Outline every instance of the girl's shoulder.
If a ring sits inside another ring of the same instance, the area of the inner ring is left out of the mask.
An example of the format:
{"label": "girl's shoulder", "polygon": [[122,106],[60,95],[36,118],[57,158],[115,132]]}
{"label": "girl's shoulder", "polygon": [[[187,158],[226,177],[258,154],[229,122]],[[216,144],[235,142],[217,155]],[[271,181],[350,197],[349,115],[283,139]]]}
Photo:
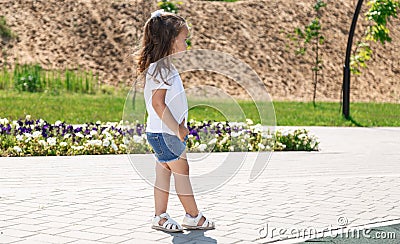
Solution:
{"label": "girl's shoulder", "polygon": [[180,79],[180,77],[179,73],[173,64],[166,66],[162,64],[159,64],[156,62],[150,64],[146,74],[146,80],[149,79],[160,79],[165,80],[165,79],[169,80]]}

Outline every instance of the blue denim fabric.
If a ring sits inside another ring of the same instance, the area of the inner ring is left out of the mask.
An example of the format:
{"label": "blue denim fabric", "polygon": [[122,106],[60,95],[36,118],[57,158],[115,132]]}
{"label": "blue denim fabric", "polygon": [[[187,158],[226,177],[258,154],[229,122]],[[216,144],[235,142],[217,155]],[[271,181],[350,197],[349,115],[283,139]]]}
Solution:
{"label": "blue denim fabric", "polygon": [[185,137],[185,141],[183,142],[175,135],[171,135],[167,133],[156,133],[146,132],[147,140],[150,145],[151,146],[158,161],[162,163],[165,163],[173,161],[178,160],[181,155],[186,149],[186,143],[188,136]]}

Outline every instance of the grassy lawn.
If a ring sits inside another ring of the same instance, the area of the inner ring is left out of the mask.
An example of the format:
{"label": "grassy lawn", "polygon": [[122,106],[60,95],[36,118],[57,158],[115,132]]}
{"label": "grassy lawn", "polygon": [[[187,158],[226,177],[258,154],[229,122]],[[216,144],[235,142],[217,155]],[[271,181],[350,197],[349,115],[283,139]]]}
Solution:
{"label": "grassy lawn", "polygon": [[[29,113],[34,119],[41,118],[53,123],[58,120],[65,121],[68,123],[80,123],[100,121],[120,121],[122,118],[123,110],[127,93],[119,92],[114,95],[100,94],[96,95],[78,94],[65,94],[58,96],[49,95],[42,93],[21,93],[10,91],[0,91],[1,106],[0,113],[0,117],[4,118],[13,119],[23,118]],[[341,104],[324,102],[318,103],[315,108],[312,103],[292,102],[274,102],[277,125],[280,126],[400,126],[400,104],[358,103],[351,103],[351,109],[352,121],[347,121],[343,119],[339,110]],[[189,117],[198,120],[225,120],[221,113],[215,109],[205,106],[198,106],[190,110]],[[254,104],[244,101],[239,103],[246,116],[258,123],[257,112]],[[217,103],[222,105],[218,107],[224,112],[235,114],[236,110],[229,104]],[[141,94],[138,94],[138,106],[143,112],[144,106]]]}

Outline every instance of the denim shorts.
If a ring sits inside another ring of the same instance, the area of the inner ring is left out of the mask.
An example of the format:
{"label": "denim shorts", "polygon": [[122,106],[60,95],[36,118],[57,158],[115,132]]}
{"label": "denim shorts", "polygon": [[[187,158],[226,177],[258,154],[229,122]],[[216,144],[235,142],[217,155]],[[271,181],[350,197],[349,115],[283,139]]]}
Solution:
{"label": "denim shorts", "polygon": [[172,135],[167,133],[156,133],[146,132],[147,140],[150,145],[151,146],[158,161],[162,163],[165,163],[173,161],[178,160],[186,148],[186,143],[188,136],[185,137],[185,141],[183,143],[176,135]]}

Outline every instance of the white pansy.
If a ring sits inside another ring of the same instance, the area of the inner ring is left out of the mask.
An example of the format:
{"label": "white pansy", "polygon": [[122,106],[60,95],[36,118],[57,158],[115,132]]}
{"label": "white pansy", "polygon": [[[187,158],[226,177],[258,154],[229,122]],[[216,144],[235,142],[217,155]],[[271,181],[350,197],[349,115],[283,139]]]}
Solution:
{"label": "white pansy", "polygon": [[261,133],[261,136],[264,138],[268,139],[272,139],[274,137],[269,133],[264,131],[264,132]]}
{"label": "white pansy", "polygon": [[96,120],[96,125],[100,125],[101,123],[101,121],[99,119],[97,122]]}
{"label": "white pansy", "polygon": [[88,139],[92,138],[93,137],[89,134],[84,137]]}
{"label": "white pansy", "polygon": [[17,135],[16,138],[18,141],[22,141],[24,137],[22,136],[24,135]]}
{"label": "white pansy", "polygon": [[60,126],[58,125],[62,124],[62,122],[58,120],[59,121],[56,121],[54,125],[56,126]]}
{"label": "white pansy", "polygon": [[51,146],[55,146],[57,142],[57,139],[53,137],[49,137],[48,139],[47,137],[47,143]]}
{"label": "white pansy", "polygon": [[228,140],[229,138],[228,137],[224,137],[219,143],[220,145],[224,145]]}
{"label": "white pansy", "polygon": [[64,139],[67,139],[72,135],[68,133],[69,134],[65,134],[64,137]]}
{"label": "white pansy", "polygon": [[94,146],[101,146],[102,145],[102,141],[100,140],[90,140],[86,143],[89,145]]}
{"label": "white pansy", "polygon": [[26,115],[26,120],[30,120],[31,119],[31,115]]}
{"label": "white pansy", "polygon": [[263,131],[263,126],[262,128],[261,124],[256,124],[258,125],[251,126],[251,130],[252,129],[254,133],[259,133]]}
{"label": "white pansy", "polygon": [[32,135],[33,138],[38,138],[42,133],[39,131],[34,131]]}
{"label": "white pansy", "polygon": [[135,135],[133,137],[134,142],[137,143],[142,143],[143,142],[143,138],[139,136]]}
{"label": "white pansy", "polygon": [[9,123],[9,120],[6,118],[1,119],[0,117],[0,124],[1,124],[5,125]]}
{"label": "white pansy", "polygon": [[231,137],[235,138],[236,137],[240,136],[240,133],[238,132],[231,132]]}
{"label": "white pansy", "polygon": [[246,119],[246,123],[249,125],[252,125],[253,123],[254,122],[250,119]]}
{"label": "white pansy", "polygon": [[60,145],[61,147],[65,147],[69,144],[65,142],[61,142]]}
{"label": "white pansy", "polygon": [[298,137],[300,139],[302,139],[306,137],[307,136],[303,133],[301,134],[299,134]]}
{"label": "white pansy", "polygon": [[198,146],[199,150],[199,151],[204,152],[202,151],[206,151],[204,150],[208,147],[207,146],[206,144],[201,144]]}
{"label": "white pansy", "polygon": [[258,143],[258,148],[262,150],[265,149],[265,145],[261,144],[263,143]]}
{"label": "white pansy", "polygon": [[90,130],[90,135],[91,135],[94,136],[92,135],[97,135],[97,131],[96,130],[92,130],[91,132]]}
{"label": "white pansy", "polygon": [[43,119],[39,119],[39,121],[38,125],[41,126],[44,124],[44,120]]}
{"label": "white pansy", "polygon": [[14,146],[13,149],[17,152],[19,153],[23,151],[22,150],[19,146]]}
{"label": "white pansy", "polygon": [[208,142],[209,145],[214,144],[218,141],[216,140],[218,139],[214,138]]}
{"label": "white pansy", "polygon": [[81,132],[79,132],[74,135],[81,138],[85,137],[84,136]]}
{"label": "white pansy", "polygon": [[249,144],[248,143],[248,148],[251,152],[253,149],[253,145]]}
{"label": "white pansy", "polygon": [[26,143],[30,141],[31,139],[31,137],[28,137],[25,141]]}
{"label": "white pansy", "polygon": [[39,145],[46,146],[47,146],[47,142],[44,140],[40,140],[38,141]]}
{"label": "white pansy", "polygon": [[282,130],[281,134],[283,135],[281,136],[288,136],[290,132],[289,130]]}
{"label": "white pansy", "polygon": [[82,150],[84,149],[84,146],[72,146],[70,147],[74,150],[79,150],[77,151]]}
{"label": "white pansy", "polygon": [[32,134],[28,133],[24,133],[24,136],[28,138],[31,138],[32,136]]}
{"label": "white pansy", "polygon": [[229,151],[232,151],[232,153],[235,149],[236,148],[232,145],[230,146],[229,147]]}
{"label": "white pansy", "polygon": [[129,138],[128,140],[125,136],[123,139],[123,143],[126,145],[129,145],[129,141],[130,143]]}
{"label": "white pansy", "polygon": [[104,131],[101,133],[107,137],[107,138],[112,137],[110,133],[106,131]]}
{"label": "white pansy", "polygon": [[106,147],[108,147],[110,145],[110,141],[108,140],[104,140],[103,142],[103,146]]}
{"label": "white pansy", "polygon": [[118,122],[108,122],[105,124],[109,127],[114,126],[115,128],[118,124]]}
{"label": "white pansy", "polygon": [[111,146],[115,152],[116,151],[118,150],[118,149],[117,145],[114,143],[112,143]]}

